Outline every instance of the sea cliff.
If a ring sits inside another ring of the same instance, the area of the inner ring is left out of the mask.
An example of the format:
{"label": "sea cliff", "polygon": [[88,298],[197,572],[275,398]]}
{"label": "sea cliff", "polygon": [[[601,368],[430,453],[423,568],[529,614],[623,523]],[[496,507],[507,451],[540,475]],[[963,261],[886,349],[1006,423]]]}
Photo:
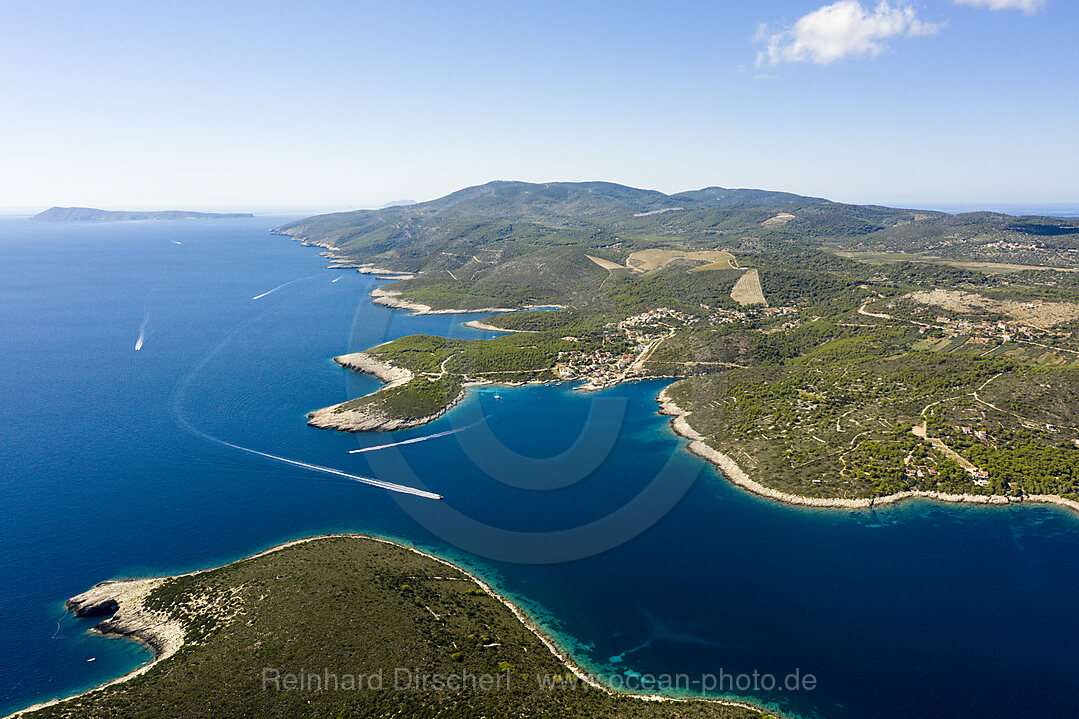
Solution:
{"label": "sea cliff", "polygon": [[[85,696],[128,681],[149,671],[153,666],[175,654],[184,645],[185,633],[182,624],[173,616],[146,608],[145,601],[151,592],[165,582],[167,577],[103,581],[85,592],[67,600],[64,607],[76,617],[112,616],[96,625],[90,631],[106,636],[126,638],[143,643],[154,652],[154,659],[132,671],[80,695]],[[57,699],[33,705],[10,715],[4,719],[13,719],[62,702],[67,699]]]}

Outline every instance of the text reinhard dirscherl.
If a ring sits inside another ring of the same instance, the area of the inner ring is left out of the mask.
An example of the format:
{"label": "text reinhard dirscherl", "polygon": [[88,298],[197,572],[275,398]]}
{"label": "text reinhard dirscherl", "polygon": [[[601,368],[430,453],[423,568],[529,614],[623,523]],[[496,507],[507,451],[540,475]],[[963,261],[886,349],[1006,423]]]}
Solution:
{"label": "text reinhard dirscherl", "polygon": [[[592,690],[596,688],[571,674],[537,674],[532,677],[508,670],[497,673],[471,672],[467,671],[444,673],[423,671],[419,669],[399,667],[390,672],[380,670],[370,673],[342,673],[324,669],[300,669],[289,671],[269,667],[261,670],[262,691],[322,692],[380,690],[433,692],[454,691],[509,691],[514,686],[535,682],[535,686],[544,690]],[[615,690],[637,691],[672,691],[682,693],[805,691],[813,691],[818,684],[815,675],[797,669],[782,676],[758,672],[732,674],[720,669],[718,674],[708,673],[695,677],[685,674],[612,674],[602,678],[607,686]]]}

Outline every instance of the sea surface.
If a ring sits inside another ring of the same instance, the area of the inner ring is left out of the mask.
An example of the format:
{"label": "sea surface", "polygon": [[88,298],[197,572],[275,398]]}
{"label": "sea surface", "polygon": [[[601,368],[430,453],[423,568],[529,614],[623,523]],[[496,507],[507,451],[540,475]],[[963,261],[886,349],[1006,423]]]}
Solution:
{"label": "sea surface", "polygon": [[897,207],[908,207],[945,212],[952,214],[985,211],[1000,213],[1018,217],[1027,216],[1036,216],[1066,218],[1072,218],[1079,217],[1079,205],[1032,203],[1007,204],[997,203],[947,203],[943,204],[932,202],[924,203],[914,202],[893,205]]}
{"label": "sea surface", "polygon": [[[338,368],[330,358],[411,333],[491,338],[460,324],[478,315],[415,317],[369,304],[368,293],[379,281],[351,271],[327,269],[318,251],[266,232],[289,217],[210,222],[52,223],[0,218],[0,630],[0,714],[97,685],[147,662],[151,655],[136,643],[86,634],[92,623],[65,615],[63,601],[105,579],[174,573],[219,565],[297,537],[356,530],[398,539],[465,564],[525,606],[583,663],[615,684],[646,674],[676,675],[691,695],[711,683],[771,674],[781,687],[724,691],[802,717],[1062,717],[1079,707],[1079,518],[1050,507],[973,508],[918,501],[874,511],[815,511],[784,506],[743,493],[686,450],[654,403],[664,383],[652,380],[586,395],[562,385],[475,388],[463,404],[431,425],[393,434],[346,435],[307,427],[304,412],[371,391],[379,382]],[[438,492],[443,503],[397,494],[345,477],[291,465],[235,447]],[[434,435],[431,439],[363,453],[348,451]],[[800,678],[795,692],[781,688],[795,671]]]}

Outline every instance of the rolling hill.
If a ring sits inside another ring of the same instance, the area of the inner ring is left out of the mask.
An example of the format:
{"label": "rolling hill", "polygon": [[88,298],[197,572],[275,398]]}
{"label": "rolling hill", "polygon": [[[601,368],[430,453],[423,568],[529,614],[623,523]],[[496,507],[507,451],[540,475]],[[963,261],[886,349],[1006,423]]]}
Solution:
{"label": "rolling hill", "polygon": [[722,250],[755,252],[793,247],[824,248],[834,252],[906,253],[897,259],[1010,263],[1039,266],[1079,267],[1079,221],[1044,217],[1014,217],[997,213],[978,212],[955,215],[940,212],[845,204],[780,192],[712,187],[672,195],[602,182],[536,184],[521,182],[498,181],[464,189],[428,202],[311,217],[276,228],[275,232],[328,248],[343,257],[409,273],[444,269],[469,275],[529,254],[539,248],[575,247],[606,259],[623,262],[632,251],[660,247],[688,250]]}

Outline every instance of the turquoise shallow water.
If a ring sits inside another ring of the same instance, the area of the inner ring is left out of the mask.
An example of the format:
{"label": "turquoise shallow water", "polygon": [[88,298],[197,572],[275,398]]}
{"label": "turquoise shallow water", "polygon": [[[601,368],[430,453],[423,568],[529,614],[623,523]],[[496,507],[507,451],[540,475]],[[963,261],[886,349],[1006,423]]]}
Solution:
{"label": "turquoise shallow water", "polygon": [[[684,451],[653,403],[664,383],[646,382],[586,396],[563,386],[476,389],[462,406],[431,425],[391,435],[344,435],[306,427],[303,412],[372,390],[378,381],[342,371],[329,358],[401,335],[423,332],[462,337],[491,337],[460,325],[472,315],[412,317],[368,304],[373,278],[327,269],[316,251],[265,233],[283,217],[223,222],[75,224],[0,219],[0,391],[5,411],[0,416],[0,597],[7,614],[0,626],[0,712],[95,685],[144,662],[148,654],[134,644],[84,634],[90,623],[63,616],[63,600],[103,579],[191,570],[229,561],[292,538],[330,531],[368,531],[400,539],[463,562],[524,604],[587,664],[615,681],[645,673],[685,674],[691,691],[723,675],[813,673],[812,691],[733,691],[798,715],[827,717],[1066,716],[1079,701],[1079,630],[1071,617],[1079,584],[1079,520],[1057,509],[1039,507],[982,509],[914,502],[874,512],[816,512],[776,505],[735,490],[707,465]],[[446,497],[442,504],[409,498],[216,445],[182,427],[181,419],[211,436],[264,452],[406,484],[420,483]],[[348,450],[453,430],[458,432],[396,449],[349,455]]]}

